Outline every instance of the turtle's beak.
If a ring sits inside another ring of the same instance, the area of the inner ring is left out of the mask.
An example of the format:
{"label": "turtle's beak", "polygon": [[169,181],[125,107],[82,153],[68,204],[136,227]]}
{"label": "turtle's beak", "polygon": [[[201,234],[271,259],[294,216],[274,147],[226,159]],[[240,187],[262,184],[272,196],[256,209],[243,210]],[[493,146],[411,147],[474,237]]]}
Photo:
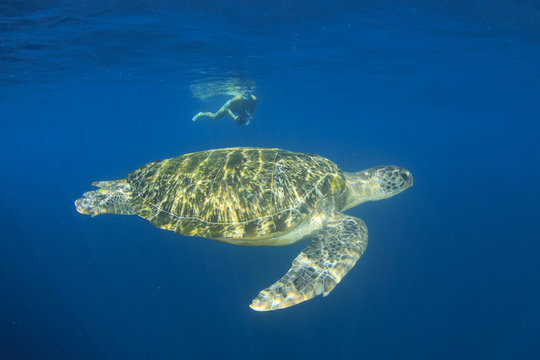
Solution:
{"label": "turtle's beak", "polygon": [[400,174],[400,176],[404,182],[403,189],[404,190],[412,186],[413,184],[413,178],[412,173],[405,169],[400,169],[402,170]]}

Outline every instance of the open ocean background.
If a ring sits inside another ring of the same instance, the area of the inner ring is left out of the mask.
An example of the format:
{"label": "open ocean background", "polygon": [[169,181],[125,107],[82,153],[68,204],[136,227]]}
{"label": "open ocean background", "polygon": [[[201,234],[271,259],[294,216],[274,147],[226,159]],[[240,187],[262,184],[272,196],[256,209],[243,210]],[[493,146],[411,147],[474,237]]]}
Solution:
{"label": "open ocean background", "polygon": [[[0,359],[540,359],[540,194],[540,3],[536,1],[212,1],[135,1],[1,0],[0,13]],[[414,174],[414,186],[390,200],[363,204],[346,212],[363,219],[369,227],[370,243],[364,256],[328,297],[320,297],[285,310],[261,313],[247,307],[258,292],[282,276],[306,243],[283,247],[241,247],[166,232],[137,217],[105,215],[93,218],[77,213],[73,203],[97,180],[120,179],[145,163],[191,152],[233,146],[275,147],[323,155],[350,172],[388,163],[403,166]],[[203,99],[195,97],[192,89],[233,79],[255,83],[258,106],[251,125],[238,127],[230,118],[194,123],[190,119],[199,111],[217,110],[230,96],[224,94]]]}

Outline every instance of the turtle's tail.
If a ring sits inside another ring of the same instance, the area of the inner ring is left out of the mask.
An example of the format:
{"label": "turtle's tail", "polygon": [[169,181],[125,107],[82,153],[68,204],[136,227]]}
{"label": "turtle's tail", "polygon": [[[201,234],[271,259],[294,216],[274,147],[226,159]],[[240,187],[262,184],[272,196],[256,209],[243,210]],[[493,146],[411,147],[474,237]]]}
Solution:
{"label": "turtle's tail", "polygon": [[81,198],[75,201],[76,208],[79,213],[94,216],[101,214],[107,213],[127,215],[131,215],[135,214],[131,204],[132,193],[131,186],[125,179],[120,180],[95,182],[91,184],[100,188],[98,190],[86,192]]}

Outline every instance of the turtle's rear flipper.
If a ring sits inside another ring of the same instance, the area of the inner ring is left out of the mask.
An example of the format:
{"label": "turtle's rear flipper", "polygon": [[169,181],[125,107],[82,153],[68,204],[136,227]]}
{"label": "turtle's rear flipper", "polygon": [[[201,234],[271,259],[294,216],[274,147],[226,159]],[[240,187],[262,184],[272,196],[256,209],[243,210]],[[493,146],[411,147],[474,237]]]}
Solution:
{"label": "turtle's rear flipper", "polygon": [[123,179],[121,180],[95,182],[91,184],[94,186],[100,187],[100,189],[84,193],[82,198],[75,201],[76,210],[80,213],[95,216],[100,214],[109,213],[127,215],[131,215],[135,213],[131,205],[131,199],[132,195],[131,186]]}
{"label": "turtle's rear flipper", "polygon": [[262,311],[275,310],[292,306],[321,294],[327,296],[353,266],[367,248],[367,228],[362,220],[350,216],[339,215],[317,232],[312,241],[295,259],[291,268],[282,278],[268,288],[260,292],[257,298],[255,298],[250,306],[253,310]]}

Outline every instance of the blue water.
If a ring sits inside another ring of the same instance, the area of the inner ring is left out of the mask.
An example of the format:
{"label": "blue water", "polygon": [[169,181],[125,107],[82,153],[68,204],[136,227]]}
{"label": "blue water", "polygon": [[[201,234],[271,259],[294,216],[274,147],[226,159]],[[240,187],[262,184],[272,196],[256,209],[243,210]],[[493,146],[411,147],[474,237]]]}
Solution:
{"label": "blue water", "polygon": [[[539,181],[540,177],[540,5],[534,1],[378,1],[374,3],[312,1],[0,1],[0,359],[184,359],[188,358],[435,359],[540,359]],[[106,215],[93,218],[77,213],[73,204],[96,181],[122,178],[145,163],[195,151],[232,146],[276,147],[326,156],[348,172],[388,163],[402,166],[414,173],[414,186],[396,197],[351,208],[347,213],[364,219],[369,228],[370,242],[365,255],[327,298],[319,297],[285,310],[261,313],[247,307],[254,296],[283,275],[306,242],[285,247],[241,247],[166,232],[137,217]],[[193,96],[193,85],[232,78],[255,83],[258,106],[251,125],[238,127],[231,119],[193,123],[190,118],[199,111],[217,110],[230,96],[220,95],[202,100]]]}

